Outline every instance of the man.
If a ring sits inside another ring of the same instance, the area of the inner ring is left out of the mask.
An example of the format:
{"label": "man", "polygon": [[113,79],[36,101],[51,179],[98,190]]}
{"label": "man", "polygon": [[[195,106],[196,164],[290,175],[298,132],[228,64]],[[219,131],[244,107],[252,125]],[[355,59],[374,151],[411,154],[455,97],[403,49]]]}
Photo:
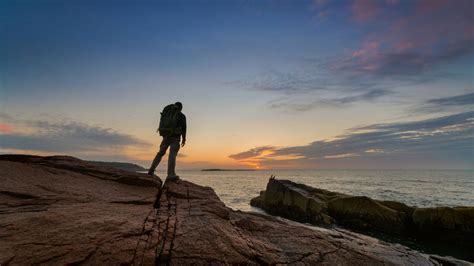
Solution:
{"label": "man", "polygon": [[[177,102],[173,105],[166,106],[161,115],[159,132],[163,137],[158,153],[156,155],[148,172],[149,175],[153,175],[156,168],[159,164],[162,158],[166,153],[168,147],[170,147],[170,151],[168,159],[168,168],[166,180],[178,180],[179,178],[175,172],[176,159],[180,146],[180,139],[182,135],[181,147],[184,147],[186,140],[186,133],[187,129],[186,120],[186,116],[181,112],[183,106],[181,102]],[[167,121],[167,116],[171,117]]]}

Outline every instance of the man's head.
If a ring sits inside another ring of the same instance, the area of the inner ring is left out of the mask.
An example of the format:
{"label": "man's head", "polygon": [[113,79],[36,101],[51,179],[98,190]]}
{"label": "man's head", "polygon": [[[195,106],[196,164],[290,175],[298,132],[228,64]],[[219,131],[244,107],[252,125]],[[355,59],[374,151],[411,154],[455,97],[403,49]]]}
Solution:
{"label": "man's head", "polygon": [[181,111],[183,107],[183,106],[181,102],[177,102],[174,104],[178,107],[179,111]]}

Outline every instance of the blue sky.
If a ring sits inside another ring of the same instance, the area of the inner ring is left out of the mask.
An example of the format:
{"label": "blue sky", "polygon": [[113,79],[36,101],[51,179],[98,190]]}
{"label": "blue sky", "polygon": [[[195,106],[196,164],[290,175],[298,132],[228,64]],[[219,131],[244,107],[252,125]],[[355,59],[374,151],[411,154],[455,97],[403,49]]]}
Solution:
{"label": "blue sky", "polygon": [[[470,168],[473,162],[472,116],[474,31],[472,2],[463,0],[452,2],[440,0],[426,1],[379,0],[251,1],[8,1],[0,1],[0,153],[68,154],[87,159],[134,161],[146,166],[152,158],[161,139],[155,133],[161,107],[178,100],[182,101],[189,123],[189,140],[179,159],[183,167],[340,168],[453,168]],[[390,130],[386,144],[375,135],[378,147],[364,145],[354,150],[352,139],[371,143],[374,139],[359,139],[361,133],[352,129],[363,127],[374,132]],[[410,138],[423,148],[393,150],[390,143]],[[440,122],[437,126],[421,128],[425,121]],[[446,117],[455,124],[440,124]],[[405,130],[405,123],[419,127]]]}

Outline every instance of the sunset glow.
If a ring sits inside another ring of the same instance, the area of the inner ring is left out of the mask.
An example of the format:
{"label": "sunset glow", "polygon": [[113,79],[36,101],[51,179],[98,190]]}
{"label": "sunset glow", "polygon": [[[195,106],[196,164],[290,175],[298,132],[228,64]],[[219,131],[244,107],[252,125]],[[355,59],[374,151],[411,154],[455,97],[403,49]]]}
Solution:
{"label": "sunset glow", "polygon": [[73,1],[69,4],[47,1],[1,1],[0,10],[2,20],[0,50],[0,153],[67,154],[90,160],[129,161],[148,167],[158,149],[161,138],[156,132],[160,113],[165,105],[180,100],[184,105],[183,111],[188,119],[188,139],[178,158],[180,168],[360,168],[472,168],[474,83],[473,74],[474,43],[473,2],[461,0],[374,1],[370,0],[319,1],[147,1],[136,5],[134,1],[120,1],[112,4],[107,1]]}

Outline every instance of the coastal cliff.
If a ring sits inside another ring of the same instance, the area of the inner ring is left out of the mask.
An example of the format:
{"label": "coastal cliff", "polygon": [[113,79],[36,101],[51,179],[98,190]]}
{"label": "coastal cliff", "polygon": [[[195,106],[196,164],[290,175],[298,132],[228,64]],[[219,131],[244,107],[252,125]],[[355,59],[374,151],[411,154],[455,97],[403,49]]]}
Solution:
{"label": "coastal cliff", "polygon": [[142,265],[171,264],[175,265],[192,264],[286,264],[313,265],[317,264],[336,265],[415,265],[464,265],[469,263],[451,258],[424,254],[400,245],[392,245],[376,239],[341,229],[327,229],[305,226],[301,224],[265,215],[235,211],[225,206],[211,188],[197,185],[187,181],[167,182],[161,190],[159,209],[153,208],[157,193],[161,186],[161,180],[143,174],[133,173],[91,164],[72,157],[61,156],[47,157],[9,155],[0,157],[0,229],[0,265],[46,264],[51,265],[78,264],[95,265],[111,264]]}

